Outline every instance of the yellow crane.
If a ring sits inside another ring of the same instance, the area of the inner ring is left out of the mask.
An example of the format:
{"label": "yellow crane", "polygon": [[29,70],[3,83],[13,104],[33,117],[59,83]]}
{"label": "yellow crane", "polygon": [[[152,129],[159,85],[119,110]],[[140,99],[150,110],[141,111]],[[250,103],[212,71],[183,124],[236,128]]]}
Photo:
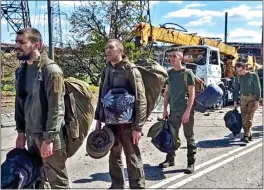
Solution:
{"label": "yellow crane", "polygon": [[[133,32],[136,38],[136,45],[140,46],[144,46],[152,42],[161,42],[184,46],[197,45],[206,45],[211,46],[217,48],[221,54],[227,56],[226,62],[227,70],[229,77],[233,77],[233,72],[231,73],[229,72],[233,71],[233,67],[235,63],[239,58],[238,51],[239,47],[235,47],[222,42],[219,40],[211,39],[213,38],[202,37],[195,34],[188,34],[178,30],[161,27],[152,26],[148,23],[142,22],[138,24]],[[256,59],[252,56],[248,56],[248,60],[249,68],[252,68],[253,70],[258,69],[262,66],[256,63]]]}

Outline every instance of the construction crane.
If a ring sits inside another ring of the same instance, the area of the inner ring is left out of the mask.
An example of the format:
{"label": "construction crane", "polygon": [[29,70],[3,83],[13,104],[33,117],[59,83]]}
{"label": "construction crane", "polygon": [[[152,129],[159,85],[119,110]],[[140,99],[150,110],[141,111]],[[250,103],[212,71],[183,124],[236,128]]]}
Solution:
{"label": "construction crane", "polygon": [[[240,56],[238,53],[239,47],[237,46],[232,46],[225,43],[221,42],[221,40],[217,38],[211,38],[199,36],[196,34],[187,34],[187,30],[180,26],[174,23],[175,26],[179,27],[179,29],[165,27],[168,24],[172,25],[173,23],[169,23],[162,25],[159,27],[153,26],[148,23],[142,22],[138,24],[133,32],[135,35],[135,40],[136,46],[145,46],[152,42],[161,42],[173,44],[178,46],[187,45],[191,46],[192,45],[205,45],[214,47],[218,49],[221,55],[225,56],[225,64],[230,64],[230,61],[226,61],[231,59],[233,65],[238,60]],[[249,66],[252,70],[256,70],[260,68],[260,65],[256,63],[256,59],[252,56],[248,56]]]}
{"label": "construction crane", "polygon": [[[187,68],[193,69],[194,73],[203,80],[206,86],[213,84],[218,85],[224,92],[223,98],[217,103],[216,107],[222,107],[227,105],[233,101],[233,86],[234,68],[234,64],[239,58],[243,58],[238,53],[239,47],[235,47],[221,42],[221,40],[212,38],[198,36],[197,34],[188,34],[186,29],[174,23],[179,29],[165,27],[168,24],[174,24],[170,22],[159,27],[153,26],[148,23],[142,22],[138,24],[133,32],[135,36],[135,42],[137,47],[147,45],[154,42],[161,42],[173,44],[173,46],[164,50],[161,63],[165,68],[170,69],[171,67],[168,61],[168,53],[175,49],[179,49],[184,52],[184,57],[183,61]],[[253,56],[247,56],[247,58],[249,65],[253,69],[259,66]]]}
{"label": "construction crane", "polygon": [[[151,42],[157,42],[155,41],[180,45],[207,45],[212,46],[218,48],[221,53],[232,56],[232,57],[237,59],[239,57],[237,52],[238,48],[233,46],[228,45],[218,40],[217,40],[210,38],[202,37],[195,34],[190,34],[184,33],[188,31],[183,28],[179,30],[175,30],[174,28],[166,28],[165,24],[160,27],[152,26],[148,23],[141,22],[136,26],[135,33],[136,38],[135,38],[137,47],[138,46],[144,46],[150,43]],[[173,23],[166,23],[171,25]]]}

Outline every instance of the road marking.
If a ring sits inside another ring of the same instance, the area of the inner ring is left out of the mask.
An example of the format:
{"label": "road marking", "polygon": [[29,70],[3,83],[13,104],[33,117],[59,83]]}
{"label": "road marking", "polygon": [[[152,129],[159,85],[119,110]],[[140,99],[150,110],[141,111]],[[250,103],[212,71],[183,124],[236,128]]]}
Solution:
{"label": "road marking", "polygon": [[[236,148],[236,149],[224,154],[212,159],[201,164],[196,166],[195,169],[197,170],[201,168],[211,164],[223,158],[231,155],[237,152],[247,148],[252,145],[262,141],[262,137],[261,139],[256,140],[248,144],[248,146]],[[182,174],[179,174],[164,180],[158,183],[153,185],[147,188],[159,188],[169,183],[186,175],[190,175],[188,174],[180,173]]]}
{"label": "road marking", "polygon": [[193,175],[188,178],[181,181],[171,186],[167,187],[168,189],[173,188],[177,188],[197,178],[213,170],[218,168],[223,165],[236,159],[256,149],[262,146],[263,144],[261,143],[254,146],[244,151],[225,160],[221,162],[217,163],[214,165],[199,172]]}

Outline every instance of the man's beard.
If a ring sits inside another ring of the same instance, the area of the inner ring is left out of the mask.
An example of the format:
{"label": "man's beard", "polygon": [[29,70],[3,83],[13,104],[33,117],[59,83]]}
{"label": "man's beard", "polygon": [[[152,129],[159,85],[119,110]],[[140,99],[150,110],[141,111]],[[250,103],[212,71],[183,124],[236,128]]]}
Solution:
{"label": "man's beard", "polygon": [[32,54],[30,52],[29,54],[25,54],[19,55],[17,53],[17,59],[18,59],[23,61],[30,60]]}

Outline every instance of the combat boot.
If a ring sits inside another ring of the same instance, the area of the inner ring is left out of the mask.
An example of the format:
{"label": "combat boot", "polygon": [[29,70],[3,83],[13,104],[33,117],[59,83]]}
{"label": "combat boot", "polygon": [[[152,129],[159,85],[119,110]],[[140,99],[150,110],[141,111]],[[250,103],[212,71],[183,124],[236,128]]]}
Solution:
{"label": "combat boot", "polygon": [[174,159],[175,155],[173,154],[167,154],[165,161],[159,164],[159,167],[162,168],[166,168],[171,166],[175,166],[175,162]]}
{"label": "combat boot", "polygon": [[249,137],[245,136],[244,137],[244,138],[240,140],[245,143],[249,143]]}
{"label": "combat boot", "polygon": [[188,164],[188,165],[185,171],[186,174],[190,174],[194,172],[194,164]]}
{"label": "combat boot", "polygon": [[249,138],[248,136],[249,141],[250,141],[254,140],[252,138],[252,134],[251,132]]}

